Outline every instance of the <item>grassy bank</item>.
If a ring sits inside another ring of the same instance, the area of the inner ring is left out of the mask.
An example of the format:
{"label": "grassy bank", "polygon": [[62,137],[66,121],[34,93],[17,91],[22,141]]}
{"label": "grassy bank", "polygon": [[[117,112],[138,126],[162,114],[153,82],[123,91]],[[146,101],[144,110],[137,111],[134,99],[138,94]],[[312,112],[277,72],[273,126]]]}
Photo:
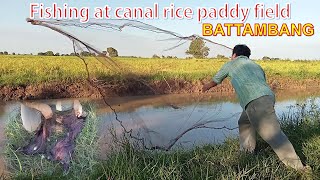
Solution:
{"label": "grassy bank", "polygon": [[[57,57],[35,56],[0,56],[0,86],[11,85],[24,85],[55,82],[72,82],[82,80],[86,77],[85,67],[80,59],[76,57]],[[179,59],[154,59],[132,58],[116,58],[116,61],[123,67],[136,74],[145,77],[148,81],[179,79],[192,81],[196,80],[200,80],[215,74],[226,61],[227,60],[212,59],[207,60],[195,59],[191,60]],[[320,77],[319,68],[320,70],[320,62],[316,61],[283,61],[279,60],[275,61],[257,61],[265,70],[269,77],[279,76],[281,77],[299,79],[311,79]],[[88,58],[88,65],[91,72],[96,77],[101,78],[101,77],[110,79],[123,78],[104,67],[94,58]]]}
{"label": "grassy bank", "polygon": [[[16,153],[8,146],[6,153],[12,173],[12,177],[19,178],[25,178],[54,179],[58,178],[87,179],[167,179],[274,179],[317,179],[320,175],[320,128],[319,123],[320,111],[320,107],[314,104],[308,108],[302,104],[297,106],[290,114],[284,114],[281,116],[283,129],[295,147],[299,155],[306,163],[312,167],[313,171],[306,174],[302,174],[286,167],[280,162],[270,147],[262,140],[258,139],[256,154],[248,154],[239,152],[239,146],[238,139],[228,139],[223,143],[219,145],[208,145],[195,148],[191,150],[178,150],[167,152],[153,152],[135,149],[127,145],[120,151],[111,152],[106,161],[96,160],[92,152],[96,152],[94,140],[96,136],[95,126],[97,122],[93,112],[91,118],[78,140],[77,147],[71,170],[67,175],[63,176],[62,172],[59,165],[47,161],[39,156],[29,157]],[[9,139],[9,144],[19,145],[28,136],[19,132],[22,132],[21,121],[15,119],[9,123],[7,130],[7,135]]]}

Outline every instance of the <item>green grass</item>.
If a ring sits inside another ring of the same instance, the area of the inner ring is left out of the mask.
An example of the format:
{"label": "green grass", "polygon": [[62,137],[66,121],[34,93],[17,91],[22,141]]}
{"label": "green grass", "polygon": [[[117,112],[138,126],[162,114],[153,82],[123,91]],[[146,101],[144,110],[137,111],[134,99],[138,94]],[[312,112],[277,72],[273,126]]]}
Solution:
{"label": "green grass", "polygon": [[306,108],[303,104],[297,106],[295,111],[281,116],[283,129],[291,141],[302,160],[312,167],[312,172],[305,174],[298,172],[283,165],[269,146],[260,138],[258,138],[257,147],[257,154],[248,154],[239,151],[239,143],[237,138],[227,139],[223,144],[213,144],[197,147],[190,150],[180,149],[168,152],[164,152],[150,151],[135,149],[128,144],[119,150],[108,152],[108,159],[104,161],[98,160],[95,153],[97,149],[95,142],[97,121],[94,113],[90,111],[91,116],[84,130],[77,141],[77,147],[75,157],[69,175],[63,176],[59,165],[46,161],[39,156],[31,157],[25,156],[14,152],[10,147],[11,144],[21,144],[21,141],[31,136],[22,131],[21,122],[16,118],[9,121],[6,132],[8,139],[8,147],[5,153],[7,157],[9,166],[13,173],[11,177],[21,179],[29,179],[33,178],[42,179],[55,179],[59,178],[66,179],[99,179],[160,179],[270,179],[316,179],[320,177],[320,107],[314,103],[311,108]]}
{"label": "green grass", "polygon": [[[55,162],[48,161],[43,155],[27,156],[16,150],[17,148],[27,144],[33,135],[25,130],[22,126],[21,119],[19,115],[10,118],[6,126],[5,133],[8,140],[7,145],[4,152],[7,166],[9,170],[13,174],[10,174],[11,178],[23,178],[30,179],[36,177],[41,179],[46,178],[54,178],[52,177],[60,178],[77,179],[80,177],[84,177],[91,173],[98,164],[97,158],[98,156],[97,127],[98,119],[93,112],[92,107],[87,105],[88,118],[87,116],[85,127],[79,135],[76,141],[76,146],[74,154],[68,174],[63,173],[62,165]],[[50,142],[54,142],[60,134],[55,134],[50,137]]]}
{"label": "green grass", "polygon": [[[0,86],[9,85],[13,86],[18,85],[24,85],[57,82],[71,82],[80,81],[86,78],[86,73],[85,68],[81,60],[76,57],[58,57],[36,56],[0,56]],[[194,81],[203,79],[209,76],[213,76],[226,61],[217,59],[194,59],[190,60],[180,59],[159,59],[137,58],[115,58],[116,62],[125,69],[124,74],[130,72],[144,77],[149,81],[182,79],[183,80]],[[320,61],[286,61],[279,60],[275,61],[257,61],[265,70],[267,75],[270,77],[278,76],[286,78],[305,79],[312,79],[320,77]],[[123,78],[125,78],[100,64],[95,58],[92,57],[87,59],[91,73],[94,77],[109,79],[109,80]]]}

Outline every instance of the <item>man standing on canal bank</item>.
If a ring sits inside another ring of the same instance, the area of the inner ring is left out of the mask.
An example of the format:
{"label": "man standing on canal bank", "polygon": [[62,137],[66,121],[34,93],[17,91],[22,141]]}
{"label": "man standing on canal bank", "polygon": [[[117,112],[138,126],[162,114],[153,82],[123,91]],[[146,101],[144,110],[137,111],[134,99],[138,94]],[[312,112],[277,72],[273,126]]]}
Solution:
{"label": "man standing on canal bank", "polygon": [[283,163],[287,166],[289,166],[297,170],[306,170],[306,166],[304,166],[295,151],[291,143],[281,129],[274,108],[275,100],[275,96],[266,81],[265,73],[261,67],[250,59],[251,51],[246,45],[236,45],[233,50],[231,60],[225,64],[213,78],[211,82],[203,86],[203,92],[205,92],[221,83],[226,77],[230,77],[231,84],[235,90],[240,102],[243,111],[238,122],[239,126],[240,140],[240,149],[249,152],[253,152],[256,146],[256,130],[262,138],[269,144]]}

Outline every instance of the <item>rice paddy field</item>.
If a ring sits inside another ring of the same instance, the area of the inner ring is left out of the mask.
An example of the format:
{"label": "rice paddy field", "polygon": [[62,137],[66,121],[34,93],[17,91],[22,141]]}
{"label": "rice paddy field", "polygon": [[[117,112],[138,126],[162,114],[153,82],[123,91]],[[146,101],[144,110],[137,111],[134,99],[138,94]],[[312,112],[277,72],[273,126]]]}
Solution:
{"label": "rice paddy field", "polygon": [[[213,76],[227,60],[219,59],[162,59],[140,58],[114,58],[115,62],[122,68],[121,74],[117,73],[114,68],[110,69],[104,66],[94,57],[86,58],[91,75],[100,78],[116,79],[121,78],[126,73],[130,72],[145,77],[148,81],[163,80],[170,80],[175,79],[191,81],[201,80],[209,76]],[[8,86],[27,85],[43,83],[58,82],[72,82],[85,79],[87,74],[84,64],[78,57],[66,56],[21,56],[23,55],[15,56],[10,55],[8,56],[0,56],[0,86]],[[258,60],[257,63],[261,65],[268,77],[278,77],[298,79],[315,79],[320,77],[320,61],[305,61],[297,60],[293,61],[287,60],[278,60],[262,61]]]}

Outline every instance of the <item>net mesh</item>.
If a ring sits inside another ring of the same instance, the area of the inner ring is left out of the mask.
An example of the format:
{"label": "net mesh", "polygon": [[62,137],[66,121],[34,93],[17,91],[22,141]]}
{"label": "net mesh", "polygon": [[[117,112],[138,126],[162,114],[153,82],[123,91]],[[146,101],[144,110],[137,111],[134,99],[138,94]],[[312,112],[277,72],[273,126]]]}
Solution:
{"label": "net mesh", "polygon": [[[70,39],[72,43],[72,49],[75,55],[79,57],[82,61],[87,73],[87,80],[89,84],[99,91],[105,104],[111,111],[108,117],[113,122],[114,130],[112,134],[114,138],[113,141],[122,144],[126,141],[130,141],[134,145],[138,147],[150,150],[170,150],[179,140],[183,143],[182,137],[191,131],[203,128],[233,130],[238,127],[228,127],[220,124],[239,114],[232,114],[226,118],[219,117],[220,108],[215,105],[210,112],[206,111],[201,114],[194,115],[194,111],[200,111],[202,106],[198,103],[206,96],[200,96],[195,99],[194,107],[181,107],[177,105],[169,98],[162,97],[168,106],[161,110],[156,117],[142,111],[134,111],[127,113],[122,113],[117,111],[117,107],[110,103],[106,95],[105,90],[112,84],[109,79],[95,76],[91,73],[91,68],[88,62],[93,59],[97,60],[115,76],[121,77],[117,84],[119,87],[119,82],[125,83],[134,82],[136,87],[140,87],[142,93],[153,94],[162,94],[148,84],[148,78],[142,73],[135,71],[131,64],[127,64],[112,57],[106,52],[98,50],[107,46],[122,50],[121,54],[128,56],[146,56],[150,57],[154,55],[173,58],[185,58],[191,55],[187,51],[191,43],[199,39],[205,43],[206,48],[201,56],[212,58],[217,56],[226,57],[231,56],[232,49],[224,45],[196,35],[184,36],[177,33],[156,27],[139,21],[119,19],[115,20],[98,20],[85,23],[69,20],[41,20],[27,19],[28,23],[48,28]],[[183,119],[183,124],[168,123],[172,129],[170,135],[165,136],[157,131],[152,124],[156,121],[166,121],[167,116],[176,116],[169,119]],[[151,71],[162,73],[164,70],[156,66]],[[166,89],[170,92],[171,88],[168,82]],[[89,53],[90,57],[84,56]],[[94,43],[96,47],[90,45]],[[167,114],[162,117],[161,114]]]}

